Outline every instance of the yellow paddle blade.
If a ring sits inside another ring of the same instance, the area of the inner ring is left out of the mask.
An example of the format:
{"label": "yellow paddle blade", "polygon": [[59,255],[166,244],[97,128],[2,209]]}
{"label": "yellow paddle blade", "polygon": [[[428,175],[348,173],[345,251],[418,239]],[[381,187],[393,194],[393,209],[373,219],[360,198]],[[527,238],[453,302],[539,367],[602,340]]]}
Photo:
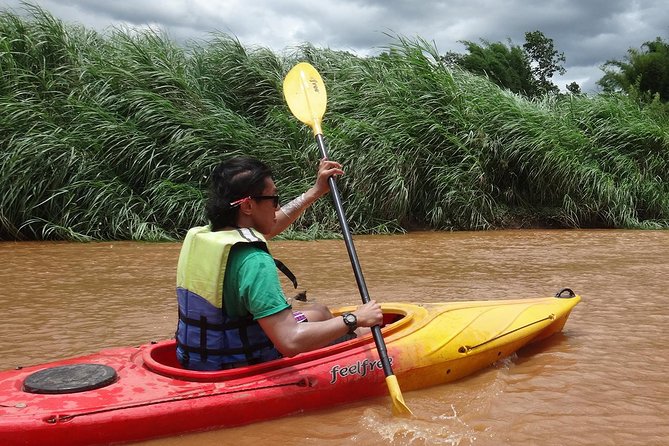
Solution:
{"label": "yellow paddle blade", "polygon": [[322,134],[321,125],[321,121],[326,109],[327,97],[325,86],[321,77],[317,70],[312,66],[305,62],[297,64],[289,71],[284,80],[283,85],[283,93],[290,110],[295,117],[312,128],[315,135]]}
{"label": "yellow paddle blade", "polygon": [[395,375],[390,375],[385,378],[393,404],[392,409],[394,415],[413,415],[412,411],[408,407],[405,403],[396,377]]}

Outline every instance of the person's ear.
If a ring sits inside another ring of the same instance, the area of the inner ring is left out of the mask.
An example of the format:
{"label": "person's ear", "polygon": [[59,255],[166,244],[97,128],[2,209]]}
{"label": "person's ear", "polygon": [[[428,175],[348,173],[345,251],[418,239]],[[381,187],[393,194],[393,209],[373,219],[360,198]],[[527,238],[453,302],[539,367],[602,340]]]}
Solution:
{"label": "person's ear", "polygon": [[253,199],[249,199],[244,201],[240,204],[240,207],[239,212],[245,215],[251,215],[253,207],[252,203]]}

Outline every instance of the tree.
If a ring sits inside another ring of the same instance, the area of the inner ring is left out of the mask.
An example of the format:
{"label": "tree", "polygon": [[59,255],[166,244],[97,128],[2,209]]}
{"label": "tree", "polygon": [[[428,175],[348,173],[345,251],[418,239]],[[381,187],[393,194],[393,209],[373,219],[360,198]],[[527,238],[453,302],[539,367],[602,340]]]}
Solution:
{"label": "tree", "polygon": [[520,47],[512,45],[510,41],[508,46],[500,42],[493,43],[483,40],[481,45],[470,41],[461,41],[469,52],[468,56],[455,53],[448,53],[445,59],[447,62],[454,63],[472,73],[487,76],[495,83],[514,92],[526,95],[531,95],[533,90],[532,75],[526,55]]}
{"label": "tree", "polygon": [[501,42],[490,42],[482,39],[480,44],[469,41],[461,41],[465,46],[469,54],[448,53],[441,59],[444,63],[457,65],[473,73],[487,76],[499,86],[530,97],[536,97],[551,92],[557,93],[560,89],[549,80],[556,71],[563,75],[566,71],[561,64],[565,61],[564,54],[556,51],[552,40],[539,31],[525,33],[526,43],[521,47],[513,44],[509,38],[508,46]]}
{"label": "tree", "polygon": [[613,92],[620,91],[637,96],[648,102],[656,95],[664,102],[669,102],[669,44],[658,37],[653,41],[644,42],[640,50],[630,48],[623,61],[613,60],[607,61],[601,68],[606,74],[596,83],[602,87],[604,92]]}
{"label": "tree", "polygon": [[578,83],[574,82],[572,82],[566,86],[567,91],[572,94],[574,95],[578,95],[582,94],[581,88],[580,87]]}
{"label": "tree", "polygon": [[544,34],[537,30],[532,32],[525,32],[525,38],[526,42],[523,45],[525,52],[530,60],[532,75],[534,81],[536,95],[542,95],[551,92],[555,93],[559,92],[559,88],[554,84],[550,80],[555,73],[564,74],[566,71],[562,65],[566,61],[564,53],[559,53],[554,47],[553,40],[545,36]]}

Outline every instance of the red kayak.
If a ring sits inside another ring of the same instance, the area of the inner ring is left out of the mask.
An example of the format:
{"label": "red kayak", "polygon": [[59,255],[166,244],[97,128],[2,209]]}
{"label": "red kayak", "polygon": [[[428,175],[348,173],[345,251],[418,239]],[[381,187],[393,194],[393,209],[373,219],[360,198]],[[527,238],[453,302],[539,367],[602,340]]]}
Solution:
{"label": "red kayak", "polygon": [[[297,356],[231,370],[208,372],[183,370],[176,360],[174,340],[170,340],[133,347],[109,349],[90,355],[47,364],[0,372],[0,442],[1,446],[96,445],[137,441],[198,431],[236,426],[389,394],[384,375],[372,336],[360,338]],[[385,325],[382,330],[395,374],[403,391],[446,383],[480,370],[531,342],[541,340],[562,329],[572,309],[581,299],[570,292],[568,296],[510,300],[455,302],[436,304],[383,304]]]}

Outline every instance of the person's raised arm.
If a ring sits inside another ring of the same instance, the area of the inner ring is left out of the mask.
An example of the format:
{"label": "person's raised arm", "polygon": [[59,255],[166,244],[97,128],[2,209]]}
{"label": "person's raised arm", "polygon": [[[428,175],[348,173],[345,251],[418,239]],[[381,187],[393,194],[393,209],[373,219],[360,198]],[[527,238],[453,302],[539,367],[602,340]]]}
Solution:
{"label": "person's raised arm", "polygon": [[329,192],[328,178],[333,175],[343,175],[342,165],[337,162],[323,159],[319,163],[317,178],[315,184],[305,192],[276,211],[276,222],[270,233],[264,235],[268,239],[274,237],[283,231],[299,217],[304,211],[310,205],[323,195]]}

